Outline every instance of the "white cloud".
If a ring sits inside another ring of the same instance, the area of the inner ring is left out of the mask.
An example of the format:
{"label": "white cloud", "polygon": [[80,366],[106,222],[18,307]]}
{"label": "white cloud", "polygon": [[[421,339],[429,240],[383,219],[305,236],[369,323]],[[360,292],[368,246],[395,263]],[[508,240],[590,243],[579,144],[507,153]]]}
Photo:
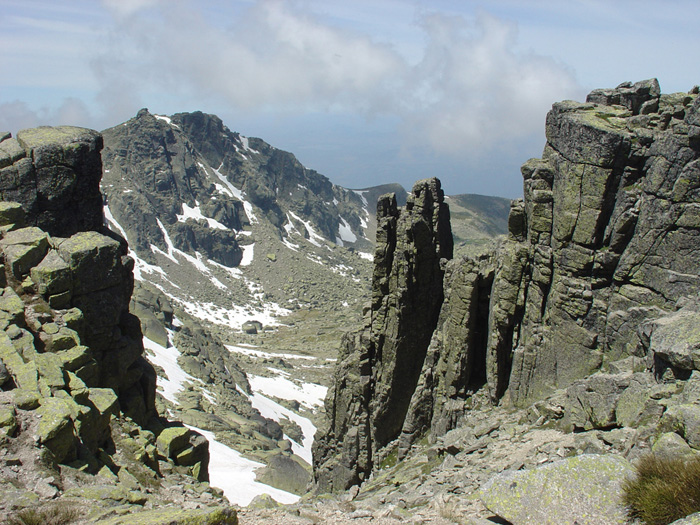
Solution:
{"label": "white cloud", "polygon": [[159,4],[154,1],[133,3],[130,13],[136,13],[136,4],[158,5],[158,9],[117,22],[115,35],[94,69],[103,87],[101,96],[113,100],[116,107],[135,105],[139,94],[163,92],[224,102],[227,106],[247,110],[273,109],[279,111],[337,111],[397,116],[412,147],[420,140],[438,152],[456,154],[488,150],[506,140],[517,139],[541,130],[544,116],[553,101],[579,93],[571,71],[549,58],[518,50],[516,26],[484,13],[473,19],[429,13],[418,19],[425,43],[420,56],[405,57],[391,45],[317,16],[299,4],[277,0],[259,1],[230,20],[211,21],[190,2]]}
{"label": "white cloud", "polygon": [[379,89],[383,81],[402,67],[399,58],[388,46],[376,43],[366,36],[331,27],[304,11],[291,8],[289,2],[266,1],[256,3],[227,27],[215,26],[187,4],[164,5],[158,20],[133,18],[117,27],[120,37],[114,48],[106,49],[99,62],[112,65],[115,56],[133,56],[125,72],[124,64],[115,64],[120,72],[127,76],[137,77],[144,83],[153,83],[183,92],[193,92],[217,97],[236,107],[249,108],[273,107],[281,110],[293,105],[297,110],[322,107],[330,108],[337,104],[364,104],[363,100]]}
{"label": "white cloud", "polygon": [[157,5],[161,0],[102,0],[103,5],[118,17],[127,17],[139,12],[140,11]]}
{"label": "white cloud", "polygon": [[471,155],[483,153],[508,141],[521,139],[533,133],[541,133],[544,117],[554,101],[582,94],[571,70],[549,58],[535,54],[518,51],[516,26],[483,13],[472,22],[459,18],[434,14],[425,17],[423,23],[428,39],[424,58],[411,72],[408,84],[414,86],[413,97],[408,100],[403,112],[411,130],[420,130],[420,139],[425,138],[436,151]]}

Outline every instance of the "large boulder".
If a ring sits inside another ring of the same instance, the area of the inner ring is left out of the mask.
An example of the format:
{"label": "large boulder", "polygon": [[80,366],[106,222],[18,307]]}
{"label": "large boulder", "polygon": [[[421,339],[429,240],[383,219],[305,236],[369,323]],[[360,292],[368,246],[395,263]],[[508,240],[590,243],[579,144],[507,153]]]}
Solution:
{"label": "large boulder", "polygon": [[634,469],[626,460],[618,456],[582,455],[546,464],[535,469],[520,471],[507,471],[497,475],[480,489],[479,496],[486,507],[495,514],[513,525],[577,523],[581,525],[616,524],[628,523],[626,512],[621,499],[623,481],[634,474]]}

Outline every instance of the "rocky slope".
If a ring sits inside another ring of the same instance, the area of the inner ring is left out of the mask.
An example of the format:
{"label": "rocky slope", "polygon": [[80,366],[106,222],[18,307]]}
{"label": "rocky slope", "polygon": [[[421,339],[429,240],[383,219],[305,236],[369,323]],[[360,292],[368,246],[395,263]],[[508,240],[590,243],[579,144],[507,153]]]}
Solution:
{"label": "rocky slope", "polygon": [[[436,246],[429,241],[444,232],[443,224],[399,242],[399,235],[378,237],[372,300],[365,329],[347,337],[326,404],[328,421],[317,437],[314,474],[318,491],[342,491],[367,479],[356,497],[398,501],[399,493],[425,491],[423,505],[464,473],[471,458],[514,451],[513,443],[527,441],[536,429],[555,428],[550,452],[541,462],[591,451],[633,458],[653,447],[661,453],[693,453],[698,447],[695,422],[700,415],[695,353],[699,263],[697,210],[700,203],[700,98],[696,87],[689,93],[663,95],[655,79],[592,92],[585,104],[569,101],[555,104],[547,117],[544,157],[526,162],[523,167],[525,198],[512,204],[509,220],[509,237],[492,254],[440,262],[446,279],[432,282],[421,312],[431,312],[432,297],[444,296],[437,318],[422,326],[426,331],[400,352],[382,352],[382,340],[397,341],[408,333],[402,325],[417,312],[410,306],[415,253],[436,258]],[[516,524],[529,522],[492,501],[489,492],[496,484],[482,488],[483,500],[492,511]],[[534,465],[530,457],[504,456],[497,469],[521,469]],[[496,404],[516,414],[527,433],[500,421]],[[388,371],[421,366],[418,376],[407,373],[399,384]],[[391,254],[397,245],[403,246],[388,272],[381,253]],[[565,440],[585,435],[590,445],[563,445]],[[392,304],[393,321],[384,326],[383,304]],[[474,421],[485,416],[488,429],[476,432]],[[443,477],[432,489],[424,484],[442,471]],[[405,458],[396,469],[382,470],[398,458]],[[397,411],[392,399],[411,399]],[[479,476],[470,493],[487,480]],[[379,419],[391,407],[393,418]]]}
{"label": "rocky slope", "polygon": [[[257,470],[257,479],[288,492],[303,494],[309,481],[315,413],[325,391],[325,370],[335,355],[335,334],[356,322],[361,308],[363,283],[370,264],[360,251],[372,245],[365,237],[370,206],[362,194],[332,185],[328,179],[302,166],[292,155],[230,131],[217,117],[200,113],[157,116],[142,110],[134,119],[104,132],[105,141],[103,190],[106,197],[106,214],[110,227],[127,237],[138,283],[131,310],[142,320],[148,357],[158,367],[160,388],[159,409],[205,432],[215,433],[217,440],[267,468]],[[235,502],[246,504],[252,497],[238,491]],[[299,498],[270,490],[279,499]],[[289,392],[296,391],[299,399],[290,399]]]}
{"label": "rocky slope", "polygon": [[[125,241],[103,227],[100,190],[102,138],[98,133],[80,128],[60,127],[20,131],[16,139],[4,134],[0,143],[0,192],[1,254],[0,278],[3,289],[0,301],[0,457],[0,513],[11,523],[62,521],[85,523],[100,520],[121,524],[124,513],[133,515],[129,522],[140,519],[163,520],[168,516],[212,522],[236,523],[236,514],[208,484],[208,442],[201,434],[157,416],[155,408],[156,373],[143,355],[140,322],[128,311],[133,285],[133,261],[127,257]],[[178,505],[178,509],[162,510],[167,505]]]}

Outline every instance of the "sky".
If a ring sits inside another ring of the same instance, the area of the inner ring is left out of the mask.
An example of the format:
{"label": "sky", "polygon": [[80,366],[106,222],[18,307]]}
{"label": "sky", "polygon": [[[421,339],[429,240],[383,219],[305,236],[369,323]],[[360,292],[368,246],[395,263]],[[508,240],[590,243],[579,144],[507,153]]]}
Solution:
{"label": "sky", "polygon": [[700,82],[700,3],[696,0],[490,0],[0,0],[0,130],[13,132],[38,125],[76,125],[102,130],[130,119],[144,106],[157,115],[199,110],[218,115],[232,131],[261,138],[275,147],[294,153],[304,165],[325,175],[333,182],[352,189],[399,181],[407,189],[418,179],[438,176],[447,194],[474,193],[515,198],[522,194],[521,164],[543,152],[545,115],[554,102],[566,99],[581,100],[594,88],[612,88],[623,82],[657,77],[664,93],[687,91]]}

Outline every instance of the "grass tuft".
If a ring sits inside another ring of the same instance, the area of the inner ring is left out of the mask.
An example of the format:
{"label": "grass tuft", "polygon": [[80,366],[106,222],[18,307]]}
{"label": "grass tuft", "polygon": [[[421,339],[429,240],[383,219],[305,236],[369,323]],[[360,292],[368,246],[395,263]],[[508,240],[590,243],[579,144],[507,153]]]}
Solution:
{"label": "grass tuft", "polygon": [[9,517],[3,524],[6,525],[65,525],[74,522],[83,516],[83,512],[78,506],[58,502],[37,508],[26,508]]}
{"label": "grass tuft", "polygon": [[623,499],[631,518],[639,519],[648,525],[666,525],[700,510],[700,457],[667,459],[653,454],[649,454],[640,458],[636,468],[637,474],[635,478],[626,480],[623,484]]}

